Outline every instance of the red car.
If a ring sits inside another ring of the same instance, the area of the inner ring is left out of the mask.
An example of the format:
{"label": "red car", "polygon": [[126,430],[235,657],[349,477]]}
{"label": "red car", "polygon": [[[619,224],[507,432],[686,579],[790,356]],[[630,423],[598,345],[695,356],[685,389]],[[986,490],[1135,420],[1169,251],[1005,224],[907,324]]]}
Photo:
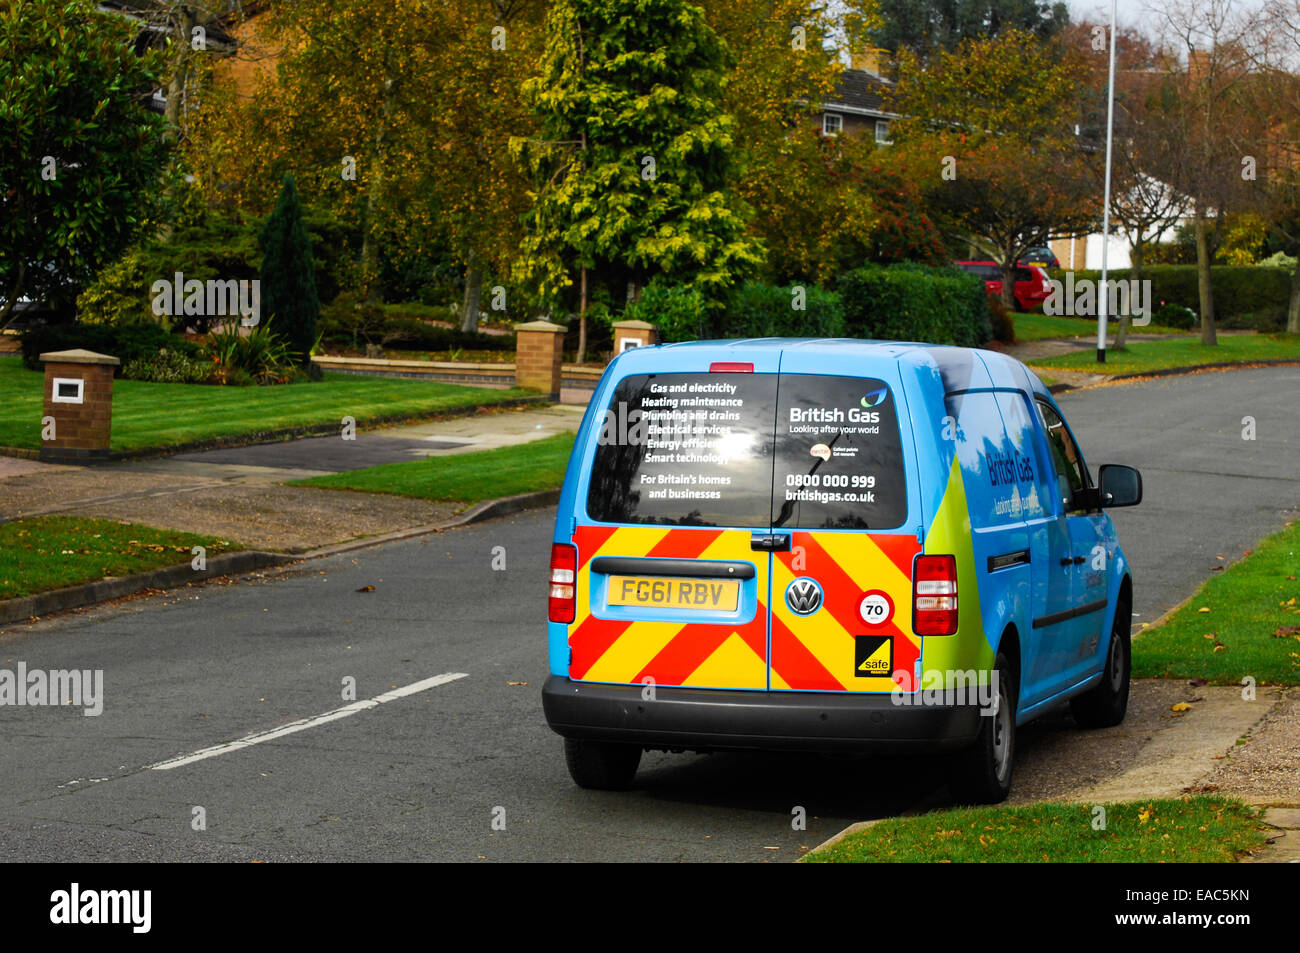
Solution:
{"label": "red car", "polygon": [[[1051,287],[1045,271],[1041,267],[1034,265],[1018,265],[1015,269],[1015,278],[1014,297],[1020,311],[1027,312],[1041,306],[1051,292]],[[960,261],[953,263],[963,270],[982,277],[985,281],[988,294],[1000,296],[1002,291],[1002,275],[1001,266],[992,261]]]}

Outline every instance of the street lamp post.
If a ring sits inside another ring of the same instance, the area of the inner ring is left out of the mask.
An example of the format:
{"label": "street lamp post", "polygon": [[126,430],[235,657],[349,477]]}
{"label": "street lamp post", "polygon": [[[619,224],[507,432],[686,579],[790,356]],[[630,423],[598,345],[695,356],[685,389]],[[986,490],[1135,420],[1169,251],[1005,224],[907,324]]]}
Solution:
{"label": "street lamp post", "polygon": [[1098,328],[1097,363],[1106,363],[1106,338],[1109,291],[1107,278],[1108,273],[1109,221],[1111,187],[1116,47],[1116,0],[1112,0],[1110,16],[1108,92],[1104,200],[1103,217],[1101,278],[1098,288]]}

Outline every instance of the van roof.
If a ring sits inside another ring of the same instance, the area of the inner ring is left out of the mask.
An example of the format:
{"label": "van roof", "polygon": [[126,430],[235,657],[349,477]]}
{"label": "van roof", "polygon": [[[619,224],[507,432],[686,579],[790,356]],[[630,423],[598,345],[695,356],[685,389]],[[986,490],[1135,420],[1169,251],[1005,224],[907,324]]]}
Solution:
{"label": "van roof", "polygon": [[1019,379],[1024,373],[1033,391],[1046,395],[1048,391],[1031,369],[1015,358],[997,351],[927,343],[839,338],[772,338],[695,341],[632,349],[619,356],[636,366],[645,360],[653,360],[652,355],[686,351],[698,348],[725,349],[740,357],[746,352],[770,352],[776,350],[796,350],[815,357],[820,354],[842,358],[847,355],[870,359],[885,359],[918,369],[927,368],[938,370],[949,390],[967,386],[958,382],[970,380],[972,358],[977,355],[995,380]]}

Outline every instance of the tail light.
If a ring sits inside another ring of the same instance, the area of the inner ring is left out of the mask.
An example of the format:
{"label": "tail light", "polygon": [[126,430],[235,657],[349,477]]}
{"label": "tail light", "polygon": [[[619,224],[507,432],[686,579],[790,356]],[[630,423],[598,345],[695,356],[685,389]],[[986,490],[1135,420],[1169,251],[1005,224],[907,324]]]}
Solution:
{"label": "tail light", "polygon": [[924,636],[956,634],[958,626],[958,594],[955,556],[950,555],[921,555],[915,559],[913,577],[913,628],[916,634]]}
{"label": "tail light", "polygon": [[576,574],[577,550],[572,544],[557,544],[552,545],[550,564],[550,582],[548,612],[549,621],[560,623],[573,623],[576,613]]}
{"label": "tail light", "polygon": [[753,373],[754,369],[753,363],[739,362],[712,362],[710,365],[710,372],[715,373]]}

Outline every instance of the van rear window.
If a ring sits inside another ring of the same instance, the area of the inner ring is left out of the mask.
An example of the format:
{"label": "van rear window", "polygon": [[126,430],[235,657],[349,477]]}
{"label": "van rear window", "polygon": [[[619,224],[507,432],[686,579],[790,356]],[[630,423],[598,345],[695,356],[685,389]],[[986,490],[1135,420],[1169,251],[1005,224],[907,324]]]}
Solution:
{"label": "van rear window", "polygon": [[773,432],[777,384],[776,374],[667,374],[630,376],[619,382],[601,425],[588,498],[588,515],[599,521],[680,525],[758,527],[767,526],[770,511]]}
{"label": "van rear window", "polygon": [[779,378],[772,374],[661,374],[629,376],[620,382],[598,425],[598,441],[587,501],[588,516],[602,522],[802,529],[883,529],[900,527],[906,518],[906,494],[898,420],[891,391],[884,382],[865,378],[786,374]]}
{"label": "van rear window", "polygon": [[904,523],[907,511],[905,477],[897,411],[891,389],[882,381],[868,378],[785,374],[781,375],[776,432],[772,527],[814,529],[895,529]]}

